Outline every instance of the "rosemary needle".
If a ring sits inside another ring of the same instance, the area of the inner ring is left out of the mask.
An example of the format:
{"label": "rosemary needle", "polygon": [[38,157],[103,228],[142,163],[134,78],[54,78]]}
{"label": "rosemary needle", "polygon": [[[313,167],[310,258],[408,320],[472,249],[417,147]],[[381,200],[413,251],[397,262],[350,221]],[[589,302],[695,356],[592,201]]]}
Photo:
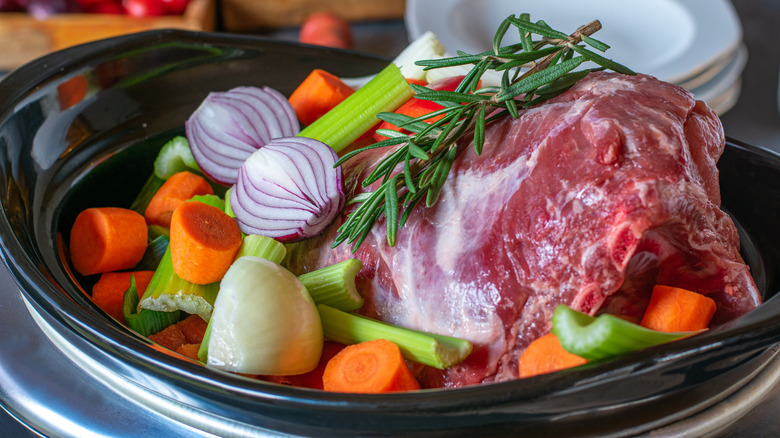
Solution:
{"label": "rosemary needle", "polygon": [[[423,200],[428,208],[434,205],[459,153],[458,140],[472,133],[475,153],[482,154],[486,125],[504,116],[518,117],[521,110],[560,94],[591,72],[605,69],[632,75],[633,71],[587,48],[604,53],[610,46],[590,36],[602,27],[597,20],[582,26],[570,34],[553,29],[543,21],[531,22],[529,14],[508,16],[498,27],[492,42],[492,50],[474,54],[458,52],[457,56],[415,62],[427,69],[466,65],[474,65],[454,91],[439,91],[416,85],[412,86],[418,99],[434,101],[442,105],[443,109],[416,118],[396,113],[379,113],[378,118],[411,132],[407,134],[386,130],[382,132],[388,139],[354,151],[342,157],[336,164],[340,164],[367,150],[391,146],[397,148],[380,161],[362,183],[364,188],[381,180],[375,191],[358,195],[350,201],[358,205],[339,228],[333,248],[345,242],[353,243],[353,252],[357,250],[381,216],[385,216],[387,241],[391,247],[395,244],[398,229],[404,225],[414,208]],[[488,69],[503,73],[500,86],[478,88],[481,78]],[[513,26],[520,35],[520,43],[504,46],[502,42]],[[598,66],[587,69],[578,69],[587,60]],[[441,115],[440,119],[428,124],[425,119]],[[400,173],[396,170],[401,164],[404,168]]]}

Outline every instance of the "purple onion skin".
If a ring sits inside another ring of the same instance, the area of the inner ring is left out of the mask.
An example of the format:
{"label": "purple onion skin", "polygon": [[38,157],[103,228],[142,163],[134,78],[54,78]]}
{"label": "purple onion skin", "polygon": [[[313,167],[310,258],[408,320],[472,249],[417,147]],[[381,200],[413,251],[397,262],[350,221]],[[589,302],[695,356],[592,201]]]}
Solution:
{"label": "purple onion skin", "polygon": [[238,179],[231,192],[231,207],[241,230],[246,234],[257,234],[274,238],[284,243],[296,242],[319,234],[339,215],[345,204],[341,167],[333,167],[338,157],[330,147],[319,141],[303,137],[290,137],[273,140],[253,154],[240,169]]}
{"label": "purple onion skin", "polygon": [[252,153],[275,138],[295,136],[301,128],[294,111],[285,97],[277,91],[268,87],[237,87],[228,91],[210,93],[207,97],[185,123],[185,130],[194,158],[205,174],[213,180],[226,186],[234,185],[238,178],[238,170]]}

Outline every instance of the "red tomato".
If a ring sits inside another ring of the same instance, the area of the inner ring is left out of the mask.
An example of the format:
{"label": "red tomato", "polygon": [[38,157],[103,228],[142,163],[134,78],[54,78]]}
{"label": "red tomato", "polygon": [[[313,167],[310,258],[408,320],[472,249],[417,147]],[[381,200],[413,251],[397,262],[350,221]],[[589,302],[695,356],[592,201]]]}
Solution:
{"label": "red tomato", "polygon": [[126,14],[135,17],[147,17],[165,15],[165,10],[161,1],[159,0],[123,0],[123,7]]}
{"label": "red tomato", "polygon": [[160,0],[167,14],[176,15],[180,15],[184,13],[188,5],[190,0]]}
{"label": "red tomato", "polygon": [[[429,100],[423,100],[412,97],[393,112],[416,118],[443,108],[441,105]],[[465,76],[455,76],[437,81],[428,85],[430,89],[437,90],[454,91]],[[384,120],[376,129],[389,129],[399,131],[399,127]],[[381,141],[388,138],[375,132],[373,136],[376,141]],[[432,123],[444,116],[438,115],[426,120],[427,123]],[[400,132],[410,133],[406,129]],[[414,83],[414,81],[408,80],[410,82]]]}
{"label": "red tomato", "polygon": [[308,17],[301,27],[299,35],[299,41],[303,43],[317,45],[340,48],[350,48],[352,44],[352,40],[351,29],[348,21],[332,13],[324,12],[317,12]]}

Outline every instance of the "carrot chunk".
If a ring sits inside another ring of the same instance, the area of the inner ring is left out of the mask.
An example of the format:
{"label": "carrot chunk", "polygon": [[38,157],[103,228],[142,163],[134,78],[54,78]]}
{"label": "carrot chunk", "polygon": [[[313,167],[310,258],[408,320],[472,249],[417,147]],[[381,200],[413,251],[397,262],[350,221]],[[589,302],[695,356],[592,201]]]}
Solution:
{"label": "carrot chunk", "polygon": [[327,391],[357,393],[382,393],[387,392],[415,390],[421,388],[401,354],[399,347],[395,344],[384,339],[377,339],[347,346],[338,353],[327,363],[323,375],[323,389]]}
{"label": "carrot chunk", "polygon": [[684,289],[675,287],[656,285],[653,289],[650,301],[641,322],[642,326],[655,330],[665,332],[697,331],[707,328],[717,308],[715,301],[704,295]]}
{"label": "carrot chunk", "polygon": [[568,352],[561,345],[556,335],[551,332],[532,341],[521,355],[518,362],[519,377],[524,378],[556,371],[568,368],[579,366],[588,363],[586,359]]}
{"label": "carrot chunk", "polygon": [[190,199],[194,196],[199,195],[213,194],[213,190],[209,183],[202,177],[193,173],[187,171],[183,171],[175,174],[166,180],[151,199],[144,213],[144,217],[148,225],[159,225],[165,227],[169,227],[173,211],[183,202]]}
{"label": "carrot chunk", "polygon": [[82,275],[89,275],[132,268],[140,261],[144,254],[147,244],[147,228],[143,217],[133,210],[114,207],[100,207],[84,209],[77,217],[71,229],[70,236],[70,256],[74,269]]}
{"label": "carrot chunk", "polygon": [[198,315],[191,315],[178,323],[179,327],[183,334],[187,343],[194,344],[199,344],[203,339],[208,323],[203,318]]}
{"label": "carrot chunk", "polygon": [[220,209],[200,202],[193,201],[183,203],[176,208],[171,218],[170,243],[171,258],[174,272],[183,279],[196,284],[207,284],[219,281],[228,270],[240,248],[242,236],[236,221]]}
{"label": "carrot chunk", "polygon": [[148,336],[148,339],[170,350],[175,351],[181,346],[187,343],[187,341],[178,323],[169,326],[157,333]]}
{"label": "carrot chunk", "polygon": [[125,324],[123,313],[124,292],[131,286],[131,277],[135,277],[136,285],[139,295],[142,295],[153,275],[155,271],[125,271],[123,272],[109,272],[103,273],[92,289],[92,300],[96,305],[112,317]]}
{"label": "carrot chunk", "polygon": [[174,350],[180,354],[193,360],[197,361],[199,360],[198,355],[198,351],[200,347],[199,343],[191,344],[183,344]]}
{"label": "carrot chunk", "polygon": [[289,101],[295,112],[299,121],[305,125],[309,125],[340,103],[355,91],[338,77],[326,71],[319,69],[314,69],[294,91],[289,97]]}

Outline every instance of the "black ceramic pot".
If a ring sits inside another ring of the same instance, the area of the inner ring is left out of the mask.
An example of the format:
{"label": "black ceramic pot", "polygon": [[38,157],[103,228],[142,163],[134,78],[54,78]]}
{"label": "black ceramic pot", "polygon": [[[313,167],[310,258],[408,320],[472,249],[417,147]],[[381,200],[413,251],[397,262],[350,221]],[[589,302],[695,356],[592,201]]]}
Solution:
{"label": "black ceramic pot", "polygon": [[540,436],[633,435],[681,420],[718,402],[754,378],[778,354],[772,346],[780,341],[780,302],[777,297],[780,254],[780,156],[730,139],[720,165],[724,207],[732,214],[742,231],[743,252],[767,301],[760,308],[733,322],[702,335],[599,364],[518,381],[456,389],[382,395],[346,395],[286,387],[219,372],[166,355],[98,310],[84,292],[89,287],[71,274],[59,253],[58,232],[68,229],[78,211],[88,206],[129,204],[151,170],[152,160],[164,139],[181,132],[185,120],[209,92],[241,85],[270,85],[288,95],[313,67],[323,68],[341,76],[359,76],[379,71],[387,60],[357,54],[248,37],[162,30],[105,40],[58,52],[19,68],[0,80],[0,208],[0,236],[4,258],[30,306],[56,344],[95,378],[107,381],[125,396],[139,400],[186,425],[222,435],[252,435],[268,431],[309,436],[474,436]]}

